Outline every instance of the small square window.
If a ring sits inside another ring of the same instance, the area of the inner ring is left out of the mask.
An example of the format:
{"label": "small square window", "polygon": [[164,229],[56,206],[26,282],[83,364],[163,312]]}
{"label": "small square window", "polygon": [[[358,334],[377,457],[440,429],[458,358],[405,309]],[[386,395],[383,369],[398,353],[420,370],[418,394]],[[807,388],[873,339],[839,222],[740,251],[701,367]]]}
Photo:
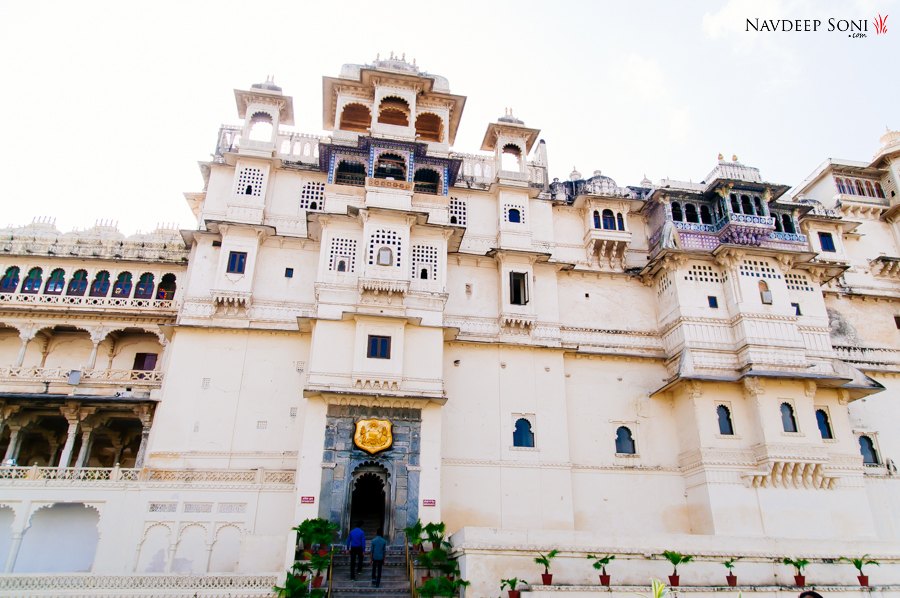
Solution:
{"label": "small square window", "polygon": [[800,305],[799,303],[790,303],[793,308],[796,316],[801,316],[802,314],[801,310]]}
{"label": "small square window", "polygon": [[232,251],[229,254],[227,269],[227,273],[234,273],[243,274],[245,271],[247,252],[236,252]]}
{"label": "small square window", "polygon": [[831,233],[819,232],[818,235],[820,241],[820,245],[823,252],[836,252],[834,241]]}
{"label": "small square window", "polygon": [[221,241],[215,240],[213,241],[212,242],[212,247],[221,247],[222,244]]}
{"label": "small square window", "polygon": [[707,296],[709,308],[718,309],[718,301],[716,296]]}
{"label": "small square window", "polygon": [[367,357],[371,358],[386,359],[390,359],[391,347],[391,337],[384,336],[368,335],[368,346]]}
{"label": "small square window", "polygon": [[289,267],[285,268],[285,277],[288,278],[293,278],[294,273],[294,269]]}
{"label": "small square window", "polygon": [[896,329],[900,329],[900,316],[894,316],[895,324],[895,326],[898,328]]}

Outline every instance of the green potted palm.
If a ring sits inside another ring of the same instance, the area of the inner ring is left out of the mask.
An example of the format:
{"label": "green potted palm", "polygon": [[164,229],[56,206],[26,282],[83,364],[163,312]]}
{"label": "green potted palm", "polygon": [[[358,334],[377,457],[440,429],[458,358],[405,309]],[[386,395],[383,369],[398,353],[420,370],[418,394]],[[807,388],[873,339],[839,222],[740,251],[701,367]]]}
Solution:
{"label": "green potted palm", "polygon": [[508,598],[520,598],[520,592],[517,588],[519,584],[527,584],[527,581],[518,579],[514,577],[509,579],[501,579],[501,583],[500,588],[501,591],[508,588]]}
{"label": "green potted palm", "polygon": [[421,585],[417,590],[419,595],[429,598],[437,596],[449,598],[455,596],[461,587],[469,586],[470,582],[459,579],[452,580],[446,577],[436,577],[428,580]]}
{"label": "green potted palm", "polygon": [[609,555],[602,557],[594,555],[588,554],[587,558],[594,561],[592,565],[594,569],[600,571],[600,582],[602,586],[610,586],[610,577],[607,573],[605,567],[607,565],[616,558],[615,555]]}
{"label": "green potted palm", "polygon": [[307,578],[313,571],[312,567],[309,561],[298,561],[294,563],[292,569],[292,573],[297,576],[298,576],[301,582],[305,582]]}
{"label": "green potted palm", "polygon": [[331,562],[331,555],[329,554],[321,555],[323,554],[312,554],[310,562],[310,566],[315,575],[312,580],[312,587],[317,588],[321,587],[323,581],[323,577],[322,573],[327,570]]}
{"label": "green potted palm", "polygon": [[670,587],[678,587],[680,579],[678,574],[677,567],[680,565],[687,564],[693,560],[693,555],[687,555],[674,551],[667,550],[662,553],[662,556],[668,560],[673,566],[673,573],[668,576]]}
{"label": "green potted palm", "polygon": [[300,577],[288,571],[284,586],[273,586],[273,590],[278,598],[325,598],[326,592],[320,589],[310,589],[306,581],[300,579]]}
{"label": "green potted palm", "polygon": [[793,559],[789,557],[786,557],[782,559],[783,564],[792,566],[795,570],[794,580],[797,587],[805,587],[805,577],[803,574],[803,569],[809,565],[809,561],[806,559]]}
{"label": "green potted palm", "polygon": [[445,530],[445,522],[432,522],[424,525],[424,533],[426,538],[431,544],[432,548],[439,547],[444,542]]}
{"label": "green potted palm", "polygon": [[545,554],[541,553],[540,552],[538,557],[534,558],[534,563],[544,566],[544,573],[541,574],[542,582],[545,585],[552,585],[552,575],[549,570],[552,559],[558,555],[558,550],[554,549]]}
{"label": "green potted palm", "polygon": [[407,543],[413,545],[419,552],[423,552],[424,527],[421,520],[417,519],[413,525],[407,527],[403,530],[407,539]]}
{"label": "green potted palm", "polygon": [[725,567],[727,571],[726,579],[729,587],[735,587],[737,584],[737,578],[733,572],[736,562],[741,557],[735,557],[725,561],[722,563]]}
{"label": "green potted palm", "polygon": [[868,576],[864,574],[863,567],[867,565],[874,565],[879,567],[880,563],[874,559],[870,559],[868,553],[860,558],[853,558],[841,557],[841,560],[849,562],[858,570],[858,575],[857,577],[859,582],[862,587],[867,587],[869,584]]}
{"label": "green potted palm", "polygon": [[297,526],[291,529],[297,532],[303,542],[305,551],[312,551],[314,546],[318,546],[319,554],[327,554],[331,543],[334,539],[334,535],[338,530],[340,526],[322,518],[312,518],[305,520]]}

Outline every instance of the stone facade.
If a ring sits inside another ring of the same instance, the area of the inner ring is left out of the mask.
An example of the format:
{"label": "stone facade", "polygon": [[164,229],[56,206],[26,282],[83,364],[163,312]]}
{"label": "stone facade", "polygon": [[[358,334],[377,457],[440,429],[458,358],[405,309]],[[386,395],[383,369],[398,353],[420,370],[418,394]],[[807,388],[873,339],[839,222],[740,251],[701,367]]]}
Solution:
{"label": "stone facade", "polygon": [[[125,237],[105,222],[88,231],[62,234],[47,220],[0,232],[0,452],[0,559],[5,565],[0,594],[119,591],[127,579],[140,595],[264,594],[295,554],[291,527],[306,517],[325,516],[346,530],[355,515],[386,527],[393,543],[414,519],[446,522],[472,596],[495,596],[499,578],[537,579],[534,553],[560,548],[554,571],[567,592],[593,593],[587,553],[615,552],[614,583],[640,585],[670,572],[658,555],[668,548],[697,556],[681,575],[701,595],[712,595],[723,580],[722,559],[735,555],[746,594],[785,596],[793,573],[780,559],[798,555],[812,560],[808,576],[836,596],[854,592],[854,570],[838,557],[871,554],[883,563],[870,573],[880,595],[900,595],[900,486],[897,479],[900,351],[899,133],[887,132],[872,162],[827,161],[792,190],[734,158],[719,157],[701,184],[667,179],[622,186],[599,172],[551,179],[545,140],[509,112],[487,126],[479,154],[452,150],[466,98],[451,93],[447,80],[393,56],[367,65],[347,65],[323,82],[323,137],[293,131],[293,100],[270,81],[234,92],[240,125],[222,125],[212,159],[201,164],[202,190],[184,196],[197,218],[197,229]],[[353,446],[356,422],[371,417],[393,423],[392,448],[368,454]]]}

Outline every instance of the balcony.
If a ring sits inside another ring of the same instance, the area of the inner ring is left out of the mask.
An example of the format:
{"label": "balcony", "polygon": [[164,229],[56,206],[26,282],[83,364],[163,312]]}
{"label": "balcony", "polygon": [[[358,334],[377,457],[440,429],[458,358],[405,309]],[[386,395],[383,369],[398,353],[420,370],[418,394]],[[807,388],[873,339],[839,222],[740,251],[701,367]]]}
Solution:
{"label": "balcony", "polygon": [[900,258],[896,257],[880,256],[869,262],[871,272],[873,276],[885,277],[895,280],[900,280]]}
{"label": "balcony", "polygon": [[406,192],[412,194],[414,186],[413,182],[399,180],[375,178],[371,177],[366,177],[365,182],[366,191],[372,190],[377,191],[385,190]]}
{"label": "balcony", "polygon": [[50,368],[29,366],[11,367],[0,367],[0,383],[61,384],[71,385],[112,386],[120,387],[124,386],[148,389],[160,388],[163,380],[163,372],[155,371],[108,369],[76,369],[57,367]]}
{"label": "balcony", "polygon": [[597,258],[601,265],[607,264],[612,268],[620,268],[624,266],[625,253],[630,244],[632,236],[631,231],[591,228],[584,234],[584,243],[588,256]]}
{"label": "balcony", "polygon": [[734,213],[730,213],[716,224],[719,229],[718,236],[720,243],[756,246],[761,245],[762,241],[769,238],[770,233],[774,231],[774,217]]}
{"label": "balcony", "polygon": [[0,305],[29,307],[50,306],[67,310],[122,310],[126,312],[143,315],[148,314],[175,315],[177,309],[173,299],[148,299],[105,297],[36,294],[12,293],[0,293]]}

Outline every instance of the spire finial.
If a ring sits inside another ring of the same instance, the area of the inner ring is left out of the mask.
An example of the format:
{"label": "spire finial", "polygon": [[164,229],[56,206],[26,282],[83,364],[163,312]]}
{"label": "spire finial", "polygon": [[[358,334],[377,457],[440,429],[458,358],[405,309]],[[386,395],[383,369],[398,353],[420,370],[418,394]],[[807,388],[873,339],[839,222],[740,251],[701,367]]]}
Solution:
{"label": "spire finial", "polygon": [[717,159],[720,161],[724,159],[724,157],[722,153],[720,153],[722,152],[718,153]]}

